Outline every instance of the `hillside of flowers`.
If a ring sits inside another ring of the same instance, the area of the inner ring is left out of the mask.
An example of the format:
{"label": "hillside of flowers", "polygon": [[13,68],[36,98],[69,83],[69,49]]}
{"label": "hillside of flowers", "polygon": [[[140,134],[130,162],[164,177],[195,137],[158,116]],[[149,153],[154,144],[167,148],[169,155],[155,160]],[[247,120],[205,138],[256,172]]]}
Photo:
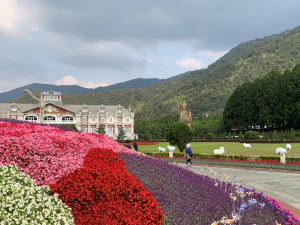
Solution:
{"label": "hillside of flowers", "polygon": [[276,201],[256,192],[242,187],[234,180],[227,182],[202,175],[195,174],[187,170],[141,154],[123,147],[116,142],[106,136],[61,130],[50,126],[40,126],[36,124],[28,123],[19,124],[0,121],[0,206],[0,224],[184,224],[190,225],[195,224],[277,224],[300,224],[298,220],[291,215],[289,211],[283,209]]}

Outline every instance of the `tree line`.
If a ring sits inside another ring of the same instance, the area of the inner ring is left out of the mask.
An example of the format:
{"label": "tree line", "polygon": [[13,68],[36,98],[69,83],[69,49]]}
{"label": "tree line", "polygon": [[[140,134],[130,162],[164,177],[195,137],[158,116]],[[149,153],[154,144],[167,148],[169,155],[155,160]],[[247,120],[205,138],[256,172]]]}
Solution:
{"label": "tree line", "polygon": [[252,82],[246,82],[236,88],[226,103],[223,114],[224,129],[228,131],[233,129],[244,130],[283,130],[300,129],[300,63],[294,67],[292,71],[287,70],[283,73],[275,69],[268,73],[266,76],[259,78]]}

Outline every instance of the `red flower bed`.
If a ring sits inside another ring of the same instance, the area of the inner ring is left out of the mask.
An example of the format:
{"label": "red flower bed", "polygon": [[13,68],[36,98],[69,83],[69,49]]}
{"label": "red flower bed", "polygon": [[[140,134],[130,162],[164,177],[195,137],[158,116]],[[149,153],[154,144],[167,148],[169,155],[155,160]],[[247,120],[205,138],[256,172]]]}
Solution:
{"label": "red flower bed", "polygon": [[50,185],[52,192],[58,194],[62,201],[72,208],[72,213],[76,224],[161,224],[163,220],[163,214],[155,200],[151,195],[136,178],[126,171],[123,161],[118,158],[116,153],[108,149],[95,148],[90,150],[85,157],[83,168],[76,169],[75,171],[63,177],[57,183]]}

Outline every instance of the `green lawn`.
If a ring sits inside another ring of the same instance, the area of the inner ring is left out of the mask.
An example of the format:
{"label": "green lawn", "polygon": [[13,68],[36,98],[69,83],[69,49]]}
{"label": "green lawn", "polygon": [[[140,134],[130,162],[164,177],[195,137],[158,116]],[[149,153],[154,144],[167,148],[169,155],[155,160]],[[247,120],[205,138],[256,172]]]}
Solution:
{"label": "green lawn", "polygon": [[[251,144],[251,149],[246,149],[241,143],[237,142],[192,142],[191,145],[194,154],[196,153],[213,154],[213,149],[217,149],[221,146],[225,148],[225,154],[230,155],[240,155],[261,156],[276,156],[275,151],[276,147],[281,147],[285,148],[286,143],[255,143]],[[166,148],[168,153],[167,146],[170,144],[166,142],[161,142],[156,145],[139,145],[139,151],[145,153],[154,152],[158,152],[158,147]],[[295,156],[300,157],[300,143],[291,143],[292,149],[288,151],[287,157]],[[175,153],[180,151],[176,148]]]}

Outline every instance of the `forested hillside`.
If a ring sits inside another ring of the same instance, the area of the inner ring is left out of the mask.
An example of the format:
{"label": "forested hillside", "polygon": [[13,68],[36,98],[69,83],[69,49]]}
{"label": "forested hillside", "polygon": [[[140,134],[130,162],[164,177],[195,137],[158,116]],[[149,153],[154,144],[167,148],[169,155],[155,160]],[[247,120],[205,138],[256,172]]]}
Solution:
{"label": "forested hillside", "polygon": [[[205,113],[211,113],[224,108],[227,100],[237,86],[247,81],[252,81],[267,74],[270,71],[275,68],[282,72],[287,69],[292,69],[296,64],[300,63],[300,26],[294,29],[286,31],[280,34],[262,38],[243,43],[234,48],[221,58],[206,69],[191,72],[187,75],[148,87],[128,90],[115,90],[102,93],[95,93],[75,95],[64,95],[63,100],[65,104],[120,104],[126,107],[130,106],[136,114],[136,119],[146,119],[161,118],[166,115],[171,114],[177,114],[179,106],[185,97],[191,110],[193,118],[200,117]],[[16,102],[25,101],[17,98]]]}
{"label": "forested hillside", "polygon": [[292,71],[287,70],[282,74],[277,70],[273,70],[265,76],[257,79],[253,82],[246,82],[240,86],[237,87],[229,98],[225,106],[223,115],[224,121],[224,128],[229,131],[233,128],[239,128],[242,130],[247,130],[252,127],[259,127],[264,130],[281,130],[300,129],[300,63]]}

